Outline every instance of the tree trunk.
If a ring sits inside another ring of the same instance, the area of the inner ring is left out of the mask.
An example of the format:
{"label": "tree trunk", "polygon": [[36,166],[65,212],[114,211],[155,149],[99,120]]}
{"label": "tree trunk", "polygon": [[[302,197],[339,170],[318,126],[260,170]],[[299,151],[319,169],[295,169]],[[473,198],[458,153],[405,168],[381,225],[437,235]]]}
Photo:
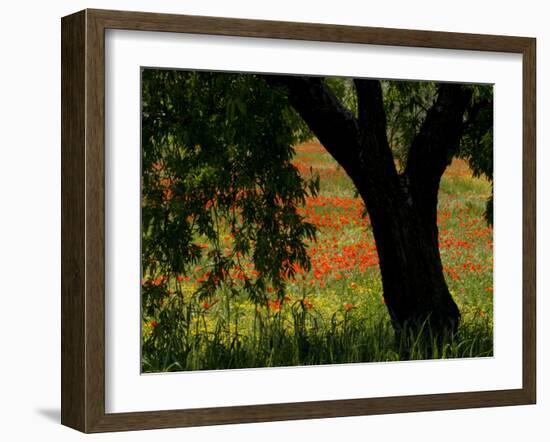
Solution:
{"label": "tree trunk", "polygon": [[266,80],[273,86],[284,86],[288,91],[291,103],[323,145],[349,175],[365,203],[370,218],[378,253],[385,301],[395,330],[400,335],[406,328],[414,333],[422,329],[438,337],[455,333],[460,319],[460,313],[446,285],[439,250],[437,219],[437,198],[440,179],[460,141],[463,115],[470,95],[459,85],[441,84],[437,98],[412,144],[406,169],[401,176],[397,173],[386,135],[386,119],[380,82],[373,80],[354,80],[358,99],[358,113],[357,118],[342,105],[320,78],[272,76]]}
{"label": "tree trunk", "polygon": [[431,234],[437,227],[436,222],[428,226],[416,213],[407,189],[403,187],[395,189],[391,186],[380,187],[376,192],[377,197],[373,198],[367,184],[360,184],[366,181],[364,177],[352,178],[367,206],[379,257],[385,302],[395,329],[399,332],[406,328],[415,333],[421,329],[434,335],[442,336],[455,331],[460,319],[460,313],[447,288],[437,242]]}

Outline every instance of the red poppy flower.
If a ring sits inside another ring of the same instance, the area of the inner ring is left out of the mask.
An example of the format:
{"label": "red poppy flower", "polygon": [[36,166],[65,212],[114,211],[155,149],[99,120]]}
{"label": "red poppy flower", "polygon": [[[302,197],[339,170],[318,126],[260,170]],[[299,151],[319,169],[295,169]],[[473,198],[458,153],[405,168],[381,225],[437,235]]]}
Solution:
{"label": "red poppy flower", "polygon": [[279,312],[281,307],[281,301],[279,300],[270,301],[272,300],[268,301],[268,308],[273,311],[275,312]]}

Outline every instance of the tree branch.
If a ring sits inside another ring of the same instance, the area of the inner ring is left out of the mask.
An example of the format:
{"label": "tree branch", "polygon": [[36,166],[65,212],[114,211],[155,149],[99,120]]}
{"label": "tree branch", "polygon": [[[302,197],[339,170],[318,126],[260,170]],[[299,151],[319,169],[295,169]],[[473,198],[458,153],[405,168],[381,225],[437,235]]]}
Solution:
{"label": "tree branch", "polygon": [[412,143],[406,168],[406,172],[412,180],[439,179],[458,148],[463,129],[463,116],[472,93],[458,84],[441,84],[436,101],[428,111],[425,120]]}
{"label": "tree branch", "polygon": [[357,92],[358,106],[358,119],[362,129],[366,129],[376,131],[376,137],[382,140],[386,137],[386,117],[384,108],[382,90],[379,80],[361,79],[354,79],[354,84]]}
{"label": "tree branch", "polygon": [[387,122],[384,107],[382,90],[381,85],[379,80],[362,79],[354,79],[354,84],[357,92],[359,129],[363,140],[363,145],[371,152],[363,152],[370,157],[368,161],[375,163],[377,167],[388,167],[394,171],[388,170],[392,175],[396,173],[393,157],[387,136],[386,128]]}
{"label": "tree branch", "polygon": [[464,126],[463,121],[464,113],[471,96],[471,91],[458,84],[444,83],[439,86],[437,99],[428,111],[425,119],[419,131],[413,140],[404,174],[409,181],[411,195],[416,208],[426,225],[434,225],[437,215],[437,196],[441,177],[458,149]]}
{"label": "tree branch", "polygon": [[337,98],[327,85],[318,77],[270,75],[264,77],[267,83],[273,87],[285,87],[288,92],[288,97],[292,105],[326,149],[344,169],[349,175],[358,172],[360,134],[358,128],[357,121],[353,115]]}
{"label": "tree branch", "polygon": [[464,127],[466,130],[469,126],[473,126],[479,123],[477,120],[481,112],[488,109],[492,109],[492,104],[493,106],[492,100],[486,99],[482,99],[476,101],[467,107],[467,118],[464,122]]}

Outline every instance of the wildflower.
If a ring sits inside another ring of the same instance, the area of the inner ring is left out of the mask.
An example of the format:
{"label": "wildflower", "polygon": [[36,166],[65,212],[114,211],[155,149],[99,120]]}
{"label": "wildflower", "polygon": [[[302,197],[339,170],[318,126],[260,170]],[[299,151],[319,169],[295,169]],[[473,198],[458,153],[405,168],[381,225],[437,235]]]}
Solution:
{"label": "wildflower", "polygon": [[273,311],[275,312],[279,312],[280,310],[281,304],[281,300],[277,300],[271,301],[272,300],[268,301],[268,308]]}
{"label": "wildflower", "polygon": [[209,310],[212,305],[207,302],[204,302],[200,305],[202,306],[204,310]]}
{"label": "wildflower", "polygon": [[302,301],[304,306],[308,308],[308,310],[314,309],[313,308],[313,303],[307,298],[306,298]]}
{"label": "wildflower", "polygon": [[351,303],[344,303],[343,306],[345,311],[347,312],[354,308],[354,305]]}
{"label": "wildflower", "polygon": [[158,325],[158,321],[154,320],[153,319],[150,323],[150,324],[153,329],[157,327]]}

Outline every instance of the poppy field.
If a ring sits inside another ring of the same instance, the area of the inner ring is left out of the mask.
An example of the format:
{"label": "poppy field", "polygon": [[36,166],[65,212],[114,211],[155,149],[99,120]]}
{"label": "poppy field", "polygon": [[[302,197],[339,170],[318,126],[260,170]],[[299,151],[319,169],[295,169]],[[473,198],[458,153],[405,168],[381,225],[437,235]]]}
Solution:
{"label": "poppy field", "polygon": [[[317,141],[311,141],[296,146],[293,164],[305,179],[318,174],[320,188],[316,196],[308,197],[298,213],[317,228],[317,237],[306,245],[312,268],[307,271],[296,264],[292,278],[288,278],[283,298],[273,287],[267,287],[265,302],[252,301],[244,292],[239,292],[239,282],[255,276],[252,262],[242,262],[231,276],[237,286],[235,290],[221,289],[206,299],[197,293],[197,288],[208,276],[208,268],[199,262],[189,274],[144,274],[142,282],[142,372],[154,372],[351,363],[442,358],[487,357],[493,353],[493,233],[485,218],[486,203],[491,194],[491,182],[474,176],[465,161],[455,158],[443,176],[439,190],[438,219],[440,251],[447,284],[461,314],[461,322],[453,340],[441,346],[420,341],[411,343],[409,335],[397,340],[383,297],[377,251],[364,205],[347,175]],[[221,245],[232,240],[231,235],[220,226],[219,239]],[[206,242],[199,246],[208,251],[210,245]]]}

